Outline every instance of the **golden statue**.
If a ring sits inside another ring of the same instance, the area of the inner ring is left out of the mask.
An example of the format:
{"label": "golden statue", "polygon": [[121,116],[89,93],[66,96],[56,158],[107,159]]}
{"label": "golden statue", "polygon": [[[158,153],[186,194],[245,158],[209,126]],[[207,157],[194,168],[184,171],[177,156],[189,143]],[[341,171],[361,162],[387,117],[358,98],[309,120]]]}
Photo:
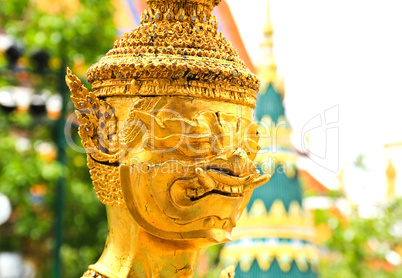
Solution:
{"label": "golden statue", "polygon": [[[85,88],[77,77],[68,69],[66,78],[80,123],[79,133],[88,155],[88,165],[96,194],[107,209],[109,231],[104,251],[98,262],[90,266],[84,277],[192,277],[199,251],[209,246],[230,240],[231,232],[247,203],[254,188],[267,182],[271,176],[260,175],[254,166],[253,161],[259,148],[257,126],[252,121],[259,81],[247,68],[231,45],[217,29],[217,20],[210,12],[221,0],[147,0],[149,8],[143,12],[140,25],[130,33],[126,33],[102,59],[88,70],[88,80],[92,85],[92,92]],[[222,277],[233,277],[232,269],[227,269]]]}

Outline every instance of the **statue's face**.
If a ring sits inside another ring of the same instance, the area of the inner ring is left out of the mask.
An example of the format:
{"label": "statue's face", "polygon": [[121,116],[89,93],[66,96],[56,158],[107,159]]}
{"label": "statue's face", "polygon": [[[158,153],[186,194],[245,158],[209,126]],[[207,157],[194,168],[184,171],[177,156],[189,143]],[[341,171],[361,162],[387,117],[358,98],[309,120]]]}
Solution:
{"label": "statue's face", "polygon": [[[136,118],[135,125],[141,122],[142,128],[138,128],[134,133],[143,135],[137,137],[135,147],[130,148],[125,166],[121,166],[120,171],[123,192],[126,205],[137,223],[150,233],[156,236],[167,239],[182,239],[193,240],[198,243],[222,242],[230,239],[230,234],[247,203],[254,188],[266,182],[270,177],[260,176],[252,162],[259,148],[257,126],[252,121],[253,112],[249,107],[223,102],[189,98],[177,97],[163,100],[163,107],[150,113],[138,110],[132,110],[129,118]],[[126,129],[130,129],[130,123],[126,123]]]}

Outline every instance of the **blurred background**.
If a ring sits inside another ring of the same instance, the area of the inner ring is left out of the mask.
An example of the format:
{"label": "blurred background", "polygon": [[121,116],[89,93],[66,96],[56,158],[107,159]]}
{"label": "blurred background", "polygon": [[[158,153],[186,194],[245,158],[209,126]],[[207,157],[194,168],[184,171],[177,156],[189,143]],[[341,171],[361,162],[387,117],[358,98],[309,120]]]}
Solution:
{"label": "blurred background", "polygon": [[[219,21],[219,28],[233,44],[250,69],[261,76],[262,83],[257,110],[259,124],[267,121],[276,128],[281,118],[286,123],[276,149],[265,145],[266,153],[274,153],[283,166],[274,165],[272,184],[278,183],[277,187],[256,191],[239,231],[250,223],[255,225],[231,244],[211,247],[201,256],[195,277],[217,277],[227,262],[236,264],[236,277],[359,277],[402,277],[402,155],[402,132],[397,123],[402,117],[401,101],[402,51],[402,3],[397,0],[372,1],[266,0],[251,1],[225,0],[213,11]],[[96,262],[103,249],[107,231],[105,208],[96,198],[89,176],[84,152],[71,148],[66,141],[66,135],[80,146],[77,130],[79,123],[71,116],[73,108],[64,79],[67,65],[84,81],[87,68],[105,54],[119,36],[138,25],[141,13],[146,7],[145,0],[0,0],[0,277],[80,277],[89,264]],[[251,222],[253,213],[268,217],[278,210],[277,199],[286,207],[273,222],[298,232],[299,226],[309,227],[309,239],[299,238],[295,233],[270,235],[270,246],[275,245],[275,252],[262,257],[268,249],[247,257],[227,257],[227,250],[241,247],[248,255],[257,241],[256,231],[263,228],[263,221]],[[301,243],[313,247],[315,251],[304,258],[296,256]],[[291,203],[296,200],[302,212],[299,218],[291,218]],[[276,170],[288,168],[282,179]],[[308,267],[304,269],[302,260],[308,261]],[[65,131],[66,120],[72,128]],[[279,155],[281,151],[291,155]]]}

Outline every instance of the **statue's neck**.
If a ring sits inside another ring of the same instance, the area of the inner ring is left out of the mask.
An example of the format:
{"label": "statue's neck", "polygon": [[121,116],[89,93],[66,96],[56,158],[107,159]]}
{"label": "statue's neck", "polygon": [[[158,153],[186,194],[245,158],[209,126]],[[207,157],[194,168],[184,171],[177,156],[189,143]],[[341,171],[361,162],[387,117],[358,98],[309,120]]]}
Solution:
{"label": "statue's neck", "polygon": [[128,211],[124,209],[108,207],[107,209],[109,228],[108,236],[103,254],[97,263],[89,268],[111,278],[140,277],[191,277],[194,271],[198,256],[200,250],[179,241],[171,241],[158,238],[148,233],[136,224],[130,215]]}

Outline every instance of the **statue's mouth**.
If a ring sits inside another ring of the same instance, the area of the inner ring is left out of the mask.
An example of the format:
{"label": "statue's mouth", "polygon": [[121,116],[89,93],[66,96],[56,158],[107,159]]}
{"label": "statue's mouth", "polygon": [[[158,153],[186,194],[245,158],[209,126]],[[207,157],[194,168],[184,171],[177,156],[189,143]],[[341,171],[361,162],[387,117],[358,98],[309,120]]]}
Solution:
{"label": "statue's mouth", "polygon": [[189,168],[187,177],[178,179],[173,182],[169,190],[170,197],[175,207],[193,209],[199,208],[202,206],[215,207],[219,204],[223,204],[219,211],[210,210],[205,208],[212,215],[218,215],[220,219],[231,218],[232,209],[236,209],[246,196],[249,196],[251,191],[255,188],[265,183],[270,179],[270,175],[261,175],[252,162],[246,160],[247,164],[242,160],[230,160],[218,158],[211,161],[198,163]]}
{"label": "statue's mouth", "polygon": [[198,179],[197,187],[191,187],[186,189],[186,195],[191,201],[195,201],[212,194],[216,194],[231,197],[242,197],[246,191],[250,190],[261,184],[261,182],[255,183],[256,178],[262,177],[257,174],[253,173],[254,174],[236,175],[232,170],[228,168],[206,167],[205,169],[197,168],[195,172]]}
{"label": "statue's mouth", "polygon": [[[241,207],[246,199],[250,197],[253,189],[267,182],[271,176],[264,175],[260,175],[253,164],[242,165],[246,167],[242,167],[222,159],[218,159],[205,163],[199,163],[190,168],[186,177],[177,179],[170,185],[169,192],[172,206],[166,206],[164,210],[166,214],[175,219],[176,223],[181,224],[189,224],[197,220],[207,222],[211,219],[215,219],[210,223],[216,223],[213,225],[208,224],[203,226],[209,229],[213,227],[227,229],[236,226],[236,220],[241,212]],[[159,196],[157,190],[155,196]],[[224,223],[230,223],[229,227]]]}

